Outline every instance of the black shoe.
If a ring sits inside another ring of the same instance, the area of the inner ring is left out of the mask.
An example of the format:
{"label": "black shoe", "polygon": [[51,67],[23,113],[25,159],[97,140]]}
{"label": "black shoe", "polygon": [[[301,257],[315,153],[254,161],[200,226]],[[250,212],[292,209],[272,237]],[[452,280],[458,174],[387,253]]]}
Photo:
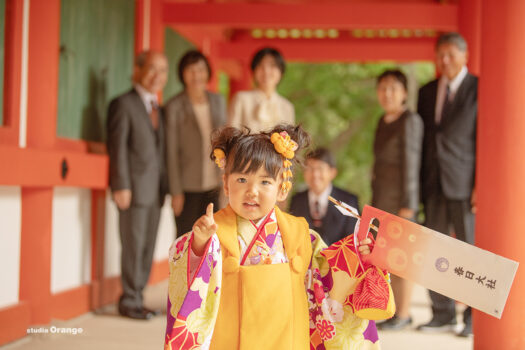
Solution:
{"label": "black shoe", "polygon": [[395,316],[385,322],[378,324],[377,327],[380,330],[392,330],[394,331],[401,330],[411,325],[412,321],[411,317],[404,318],[400,318],[396,316]]}
{"label": "black shoe", "polygon": [[457,328],[457,321],[454,319],[447,322],[442,321],[435,318],[432,318],[432,320],[426,324],[420,325],[417,328],[418,331],[427,332],[435,332],[435,333],[452,331],[455,332]]}
{"label": "black shoe", "polygon": [[472,327],[472,325],[470,324],[465,324],[465,325],[461,332],[457,333],[457,336],[462,337],[469,337],[473,336]]}
{"label": "black shoe", "polygon": [[150,310],[148,310],[142,307],[136,308],[130,308],[119,306],[119,311],[120,315],[134,319],[143,320],[148,320],[154,317],[156,315]]}

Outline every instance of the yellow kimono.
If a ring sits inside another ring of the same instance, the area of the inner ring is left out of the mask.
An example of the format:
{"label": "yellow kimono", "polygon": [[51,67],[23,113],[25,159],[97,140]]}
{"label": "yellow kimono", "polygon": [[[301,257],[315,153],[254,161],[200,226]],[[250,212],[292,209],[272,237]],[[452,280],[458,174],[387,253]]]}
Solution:
{"label": "yellow kimono", "polygon": [[280,350],[305,349],[380,349],[375,322],[356,317],[345,293],[335,292],[340,280],[337,274],[332,273],[329,263],[320,253],[326,246],[315,232],[309,230],[306,220],[281,212],[277,207],[257,224],[239,217],[228,207],[215,214],[218,231],[210,240],[207,250],[196,267],[190,269],[192,234],[186,234],[175,241],[170,250],[170,275],[165,349],[275,349]]}

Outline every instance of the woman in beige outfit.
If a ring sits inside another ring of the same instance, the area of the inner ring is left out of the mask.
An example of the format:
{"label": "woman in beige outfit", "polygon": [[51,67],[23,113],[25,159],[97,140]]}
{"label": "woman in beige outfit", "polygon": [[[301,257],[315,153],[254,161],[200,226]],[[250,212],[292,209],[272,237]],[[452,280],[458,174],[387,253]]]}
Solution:
{"label": "woman in beige outfit", "polygon": [[276,89],[285,71],[285,62],[281,54],[276,49],[270,48],[263,48],[256,53],[251,63],[251,68],[255,83],[255,89],[248,91],[241,91],[236,94],[232,100],[228,120],[228,124],[235,127],[247,126],[252,132],[258,132],[270,129],[277,124],[282,123],[295,124],[295,114],[293,105],[286,99],[277,93]]}

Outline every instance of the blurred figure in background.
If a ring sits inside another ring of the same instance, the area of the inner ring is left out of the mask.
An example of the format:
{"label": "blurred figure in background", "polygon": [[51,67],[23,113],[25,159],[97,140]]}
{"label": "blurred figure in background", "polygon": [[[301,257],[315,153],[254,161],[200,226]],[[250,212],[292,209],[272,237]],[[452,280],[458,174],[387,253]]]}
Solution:
{"label": "blurred figure in background", "polygon": [[328,197],[331,196],[359,210],[358,201],[357,196],[337,187],[333,186],[332,182],[337,175],[337,171],[334,158],[330,151],[325,148],[319,148],[306,155],[304,174],[304,179],[308,186],[308,190],[295,194],[292,198],[290,208],[290,213],[296,216],[301,216],[305,218],[312,229],[319,233],[325,242],[330,245],[338,241],[353,232],[357,219],[343,215],[329,202]]}
{"label": "blurred figure in background", "polygon": [[159,312],[146,308],[143,304],[143,290],[148,280],[152,262],[161,209],[167,190],[163,117],[158,107],[157,93],[162,90],[167,80],[168,64],[166,57],[162,53],[147,51],[139,54],[135,60],[133,79],[133,89],[111,101],[108,109],[107,124],[107,144],[110,166],[110,186],[114,200],[119,210],[119,225],[121,245],[121,279],[123,292],[119,301],[118,310],[121,315],[136,319],[150,319]]}
{"label": "blurred figure in background", "polygon": [[[466,65],[468,56],[467,43],[459,33],[443,33],[438,39],[436,46],[436,67],[440,77],[422,87],[419,92],[418,111],[424,122],[423,156],[422,165],[422,198],[425,210],[425,225],[429,228],[448,235],[453,231],[458,239],[474,245],[475,197],[476,135],[478,78],[468,72]],[[436,292],[429,291],[432,302],[433,317],[429,323],[419,326],[418,330],[431,332],[455,330],[457,324],[455,306],[455,301]],[[464,328],[458,335],[466,337],[472,335],[471,309],[469,306],[463,314]]]}
{"label": "blurred figure in background", "polygon": [[[374,156],[374,162],[372,180],[372,206],[403,218],[414,221],[418,210],[419,200],[419,185],[423,129],[423,124],[419,115],[408,110],[406,106],[407,92],[407,78],[400,70],[387,70],[377,78],[377,96],[384,113],[377,125],[373,148]],[[412,321],[409,312],[413,283],[391,274],[391,283],[396,303],[396,313],[394,317],[378,325],[378,329],[400,330],[410,325]]]}
{"label": "blurred figure in background", "polygon": [[201,52],[193,50],[188,52],[181,58],[178,68],[178,76],[184,87],[184,91],[169,100],[164,107],[166,119],[167,160],[169,180],[169,187],[172,198],[172,206],[175,217],[178,236],[190,231],[194,222],[204,213],[209,202],[214,203],[214,208],[219,209],[218,203],[221,183],[220,171],[210,158],[211,150],[211,133],[226,123],[226,105],[223,96],[207,90],[207,84],[211,77],[212,72],[208,60]]}
{"label": "blurred figure in background", "polygon": [[263,48],[256,53],[253,58],[251,64],[251,68],[255,83],[255,89],[248,91],[240,91],[233,97],[229,111],[228,124],[234,127],[246,126],[254,133],[269,129],[278,124],[286,123],[287,124],[295,124],[295,114],[293,105],[286,99],[277,93],[277,87],[285,71],[286,64],[280,52],[273,48]]}

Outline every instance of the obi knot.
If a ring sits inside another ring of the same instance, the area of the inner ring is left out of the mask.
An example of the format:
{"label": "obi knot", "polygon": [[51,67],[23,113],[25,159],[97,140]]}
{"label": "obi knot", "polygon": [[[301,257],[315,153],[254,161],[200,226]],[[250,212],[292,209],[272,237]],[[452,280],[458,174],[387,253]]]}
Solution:
{"label": "obi knot", "polygon": [[299,273],[303,270],[303,260],[300,256],[296,256],[291,259],[291,265],[294,272]]}

